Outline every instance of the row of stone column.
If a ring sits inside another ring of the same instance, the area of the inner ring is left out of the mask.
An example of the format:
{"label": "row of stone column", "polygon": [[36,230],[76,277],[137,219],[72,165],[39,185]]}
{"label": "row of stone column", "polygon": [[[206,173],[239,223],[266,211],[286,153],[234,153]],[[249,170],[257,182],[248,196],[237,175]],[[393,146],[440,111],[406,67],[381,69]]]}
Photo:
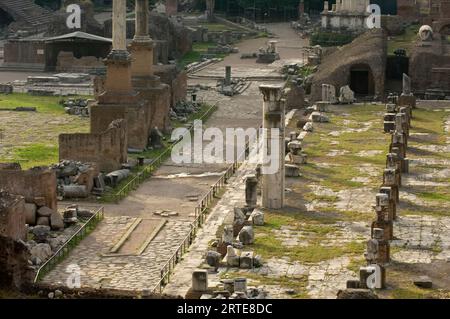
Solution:
{"label": "row of stone column", "polygon": [[386,287],[386,276],[385,265],[390,262],[390,241],[394,239],[393,225],[397,217],[397,205],[399,202],[399,190],[402,185],[402,173],[409,173],[409,161],[406,156],[408,143],[409,131],[411,126],[412,110],[415,103],[410,105],[400,105],[398,96],[390,96],[386,105],[386,112],[384,115],[384,131],[391,135],[391,141],[389,147],[389,152],[386,156],[386,166],[383,172],[383,182],[376,196],[376,203],[374,207],[376,218],[372,223],[371,228],[371,238],[367,243],[367,249],[365,255],[367,266],[360,268],[360,281],[347,281],[347,288],[382,289]]}

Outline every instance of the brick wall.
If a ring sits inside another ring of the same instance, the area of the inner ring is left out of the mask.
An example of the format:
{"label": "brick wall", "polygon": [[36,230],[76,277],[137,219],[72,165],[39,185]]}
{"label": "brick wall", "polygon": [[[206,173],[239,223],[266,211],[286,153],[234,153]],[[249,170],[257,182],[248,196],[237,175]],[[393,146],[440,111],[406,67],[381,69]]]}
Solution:
{"label": "brick wall", "polygon": [[59,137],[59,160],[70,160],[95,163],[98,167],[100,171],[106,172],[110,172],[121,168],[121,164],[127,162],[127,129],[125,120],[114,120],[104,132],[98,133],[91,133],[83,134],[79,133],[73,134],[61,134]]}
{"label": "brick wall", "polygon": [[12,194],[24,196],[26,202],[33,203],[35,197],[44,197],[46,202],[46,206],[56,210],[57,206],[57,181],[55,172],[46,168],[35,168],[28,170],[0,170],[0,188],[5,190]]}

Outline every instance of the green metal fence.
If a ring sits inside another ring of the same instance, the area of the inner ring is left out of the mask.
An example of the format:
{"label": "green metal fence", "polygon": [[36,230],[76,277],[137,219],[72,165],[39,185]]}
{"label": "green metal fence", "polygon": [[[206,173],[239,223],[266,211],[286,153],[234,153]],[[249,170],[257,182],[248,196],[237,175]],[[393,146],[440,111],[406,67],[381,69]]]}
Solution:
{"label": "green metal fence", "polygon": [[77,246],[82,239],[86,237],[89,233],[93,231],[97,225],[104,217],[104,207],[101,207],[95,212],[93,216],[89,218],[85,224],[47,261],[39,268],[36,274],[34,281],[36,283],[39,281],[48,273],[69,254],[71,250]]}
{"label": "green metal fence", "polygon": [[[154,160],[149,164],[145,166],[140,170],[136,174],[128,183],[115,193],[102,196],[104,200],[115,202],[117,203],[123,199],[127,197],[130,192],[137,189],[139,185],[143,183],[147,179],[161,166],[163,162],[169,158],[174,147],[183,140],[183,136],[181,138],[170,146],[161,154]],[[217,105],[213,105],[207,110],[205,112],[198,120],[205,120],[217,109]],[[194,128],[192,125],[190,129],[186,134],[191,134]]]}

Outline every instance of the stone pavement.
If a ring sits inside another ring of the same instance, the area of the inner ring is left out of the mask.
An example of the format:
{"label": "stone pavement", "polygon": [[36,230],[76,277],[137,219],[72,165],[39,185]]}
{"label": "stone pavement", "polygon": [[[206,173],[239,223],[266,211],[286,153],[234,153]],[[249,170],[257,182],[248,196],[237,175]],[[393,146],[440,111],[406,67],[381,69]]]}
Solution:
{"label": "stone pavement", "polygon": [[[184,256],[182,261],[175,267],[174,273],[171,277],[170,283],[164,288],[163,293],[171,295],[184,297],[190,288],[192,281],[192,272],[197,269],[203,264],[205,254],[208,249],[210,241],[216,238],[216,234],[225,221],[234,217],[234,207],[245,205],[245,176],[249,174],[254,174],[256,168],[256,164],[245,162],[238,170],[236,176],[231,180],[226,193],[222,197],[210,213],[205,223],[201,229],[197,234],[196,238],[190,248],[188,253]],[[209,276],[209,283],[213,286],[219,283],[219,276]]]}
{"label": "stone pavement", "polygon": [[67,267],[74,264],[79,266],[81,270],[81,283],[82,287],[115,289],[137,291],[153,289],[160,279],[160,270],[175,252],[180,244],[180,238],[184,238],[189,234],[190,226],[190,221],[168,221],[166,225],[161,231],[151,242],[142,254],[138,256],[125,256],[109,257],[101,256],[109,251],[133,223],[137,219],[132,217],[107,217],[92,234],[85,239],[70,253],[68,257],[46,276],[44,278],[43,283],[52,284],[65,284],[69,275],[66,271]]}

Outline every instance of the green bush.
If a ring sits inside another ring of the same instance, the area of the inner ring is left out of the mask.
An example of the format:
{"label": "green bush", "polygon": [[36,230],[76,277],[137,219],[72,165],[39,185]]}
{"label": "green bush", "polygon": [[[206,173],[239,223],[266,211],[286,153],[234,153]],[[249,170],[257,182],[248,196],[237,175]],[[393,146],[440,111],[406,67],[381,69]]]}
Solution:
{"label": "green bush", "polygon": [[355,37],[350,33],[328,32],[324,31],[320,31],[313,34],[312,35],[310,39],[310,44],[313,46],[318,45],[326,47],[329,46],[341,46],[349,43],[352,42]]}

